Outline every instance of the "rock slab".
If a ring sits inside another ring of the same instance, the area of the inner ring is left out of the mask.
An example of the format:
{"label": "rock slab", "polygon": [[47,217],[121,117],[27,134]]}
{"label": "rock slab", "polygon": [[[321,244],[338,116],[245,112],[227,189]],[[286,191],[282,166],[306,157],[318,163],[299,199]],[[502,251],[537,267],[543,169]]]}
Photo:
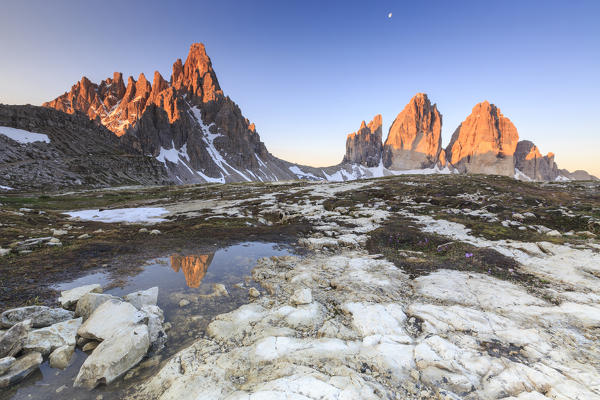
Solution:
{"label": "rock slab", "polygon": [[44,355],[47,355],[56,349],[63,346],[75,346],[77,331],[82,323],[82,318],[78,318],[58,323],[51,326],[35,330],[30,333],[29,334],[23,348],[28,351],[34,351],[39,352]]}
{"label": "rock slab", "polygon": [[4,388],[14,384],[20,381],[39,368],[40,364],[43,362],[43,358],[41,354],[37,352],[32,352],[22,357],[15,361],[4,375],[0,376],[0,388]]}
{"label": "rock slab", "polygon": [[31,320],[33,328],[40,328],[49,326],[56,323],[71,319],[73,320],[74,312],[58,308],[52,308],[45,306],[28,306],[8,310],[2,313],[0,320],[0,325],[8,328],[22,321],[29,319]]}
{"label": "rock slab", "polygon": [[102,293],[102,287],[98,284],[91,284],[64,291],[61,292],[61,297],[58,299],[61,304],[63,308],[68,309],[74,308],[79,299],[84,295],[88,293]]}
{"label": "rock slab", "polygon": [[146,290],[134,292],[124,296],[123,299],[131,304],[139,310],[146,306],[156,306],[158,297],[158,287],[153,287]]}
{"label": "rock slab", "polygon": [[109,384],[140,362],[147,352],[150,345],[148,327],[144,325],[138,325],[124,328],[118,331],[112,336],[103,341],[84,362],[75,380],[74,386],[92,389],[102,382]]}
{"label": "rock slab", "polygon": [[26,320],[16,324],[9,329],[5,334],[0,337],[0,358],[13,356],[19,353],[23,346],[31,329],[31,320]]}
{"label": "rock slab", "polygon": [[145,313],[138,310],[129,303],[116,300],[109,300],[100,305],[80,327],[77,332],[80,337],[102,341],[112,336],[117,331],[125,327],[136,325],[144,321],[147,317]]}

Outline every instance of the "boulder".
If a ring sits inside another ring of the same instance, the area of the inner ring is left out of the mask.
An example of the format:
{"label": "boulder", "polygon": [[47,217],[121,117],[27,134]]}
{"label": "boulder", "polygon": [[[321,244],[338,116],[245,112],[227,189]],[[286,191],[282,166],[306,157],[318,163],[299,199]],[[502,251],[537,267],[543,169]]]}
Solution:
{"label": "boulder", "polygon": [[167,336],[163,328],[164,316],[162,309],[155,305],[147,305],[142,307],[141,311],[147,315],[148,319],[147,327],[148,325],[149,338],[151,346],[150,351],[152,353],[157,353],[163,348],[167,340]]}
{"label": "boulder", "polygon": [[26,320],[13,325],[0,339],[0,358],[11,356],[18,354],[26,340],[32,325],[31,320]]}
{"label": "boulder", "polygon": [[119,301],[119,298],[108,294],[88,293],[81,297],[77,303],[75,311],[75,316],[82,317],[85,322],[93,312],[101,305],[105,302],[109,300],[115,300]]}
{"label": "boulder", "polygon": [[153,287],[146,290],[134,292],[124,296],[123,299],[133,305],[139,310],[144,306],[156,306],[157,302],[158,294],[158,287]]}
{"label": "boulder", "polygon": [[80,298],[84,295],[88,293],[102,293],[102,287],[98,284],[91,284],[60,292],[62,296],[58,299],[64,309],[73,309]]}
{"label": "boulder", "polygon": [[29,351],[34,351],[39,352],[45,356],[49,354],[56,349],[63,346],[75,346],[76,342],[77,329],[82,325],[82,318],[77,318],[55,324],[49,327],[34,330],[30,332],[23,346],[24,350]]}
{"label": "boulder", "polygon": [[64,369],[69,366],[71,360],[74,353],[75,347],[74,345],[65,345],[56,349],[50,354],[49,361],[51,367],[54,368]]}
{"label": "boulder", "polygon": [[32,323],[32,327],[37,328],[47,327],[53,324],[74,318],[74,312],[58,308],[52,308],[44,306],[28,306],[8,310],[3,312],[0,318],[0,324],[4,327],[10,327],[19,322],[30,319]]}
{"label": "boulder", "polygon": [[14,384],[20,381],[39,368],[40,364],[43,362],[43,358],[41,354],[37,352],[33,352],[23,356],[15,361],[4,375],[0,376],[0,388],[4,388]]}
{"label": "boulder", "polygon": [[397,116],[389,130],[387,138],[383,147],[383,163],[385,167],[394,170],[406,170],[432,168],[437,164],[441,150],[441,137],[442,117],[438,110],[436,104],[432,105],[426,94],[418,92]]}
{"label": "boulder", "polygon": [[472,109],[472,113],[456,129],[446,150],[446,158],[449,163],[460,172],[465,173],[503,175],[513,177],[515,173],[514,162],[514,155],[519,138],[517,130],[513,123],[501,113],[499,108],[485,101],[478,104]]}
{"label": "boulder", "polygon": [[6,356],[8,357],[0,358],[0,376],[4,374],[14,363],[16,360],[15,358],[11,356]]}
{"label": "boulder", "polygon": [[129,303],[116,300],[109,300],[100,305],[80,327],[77,332],[79,336],[100,341],[104,340],[111,336],[116,332],[128,326],[134,326],[144,321],[147,317],[145,313],[138,310]]}
{"label": "boulder", "polygon": [[144,325],[138,325],[136,326],[129,326],[116,331],[113,335],[102,342],[84,362],[75,380],[74,386],[92,389],[102,382],[109,384],[122,375],[141,361],[147,352],[150,345],[148,327]]}
{"label": "boulder", "polygon": [[376,115],[372,121],[367,126],[364,120],[358,131],[347,136],[346,147],[346,153],[342,162],[344,163],[359,164],[368,167],[375,167],[379,165],[381,159],[382,147],[382,119],[381,115]]}

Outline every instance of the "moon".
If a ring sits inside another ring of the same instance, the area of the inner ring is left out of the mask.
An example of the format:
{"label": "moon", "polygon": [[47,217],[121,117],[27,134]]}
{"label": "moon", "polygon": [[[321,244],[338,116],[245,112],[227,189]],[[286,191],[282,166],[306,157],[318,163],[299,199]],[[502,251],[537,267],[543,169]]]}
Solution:
{"label": "moon", "polygon": [[392,14],[391,12],[388,14],[388,18],[392,18]]}

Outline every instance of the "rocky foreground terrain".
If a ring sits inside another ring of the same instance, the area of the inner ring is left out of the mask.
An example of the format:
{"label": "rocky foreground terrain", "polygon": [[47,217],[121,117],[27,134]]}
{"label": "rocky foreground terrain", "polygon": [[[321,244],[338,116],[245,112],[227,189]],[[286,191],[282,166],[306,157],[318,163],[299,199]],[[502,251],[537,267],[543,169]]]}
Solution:
{"label": "rocky foreground terrain", "polygon": [[[600,353],[598,347],[600,320],[600,184],[592,182],[525,183],[498,176],[427,175],[394,177],[341,183],[305,183],[204,185],[75,192],[40,196],[30,192],[0,196],[0,275],[2,280],[0,311],[31,304],[59,307],[51,282],[100,271],[135,276],[132,260],[166,253],[186,242],[230,243],[239,240],[271,240],[284,237],[303,251],[298,255],[260,259],[251,273],[258,288],[248,288],[242,305],[210,318],[183,349],[165,358],[133,386],[124,385],[118,397],[137,399],[284,399],[600,399]],[[142,355],[117,375],[137,376],[147,366]],[[199,300],[182,294],[177,300],[184,306]],[[104,341],[88,355],[88,360],[100,357]],[[88,376],[86,382],[102,382],[97,376]],[[15,357],[35,357],[24,350]]]}

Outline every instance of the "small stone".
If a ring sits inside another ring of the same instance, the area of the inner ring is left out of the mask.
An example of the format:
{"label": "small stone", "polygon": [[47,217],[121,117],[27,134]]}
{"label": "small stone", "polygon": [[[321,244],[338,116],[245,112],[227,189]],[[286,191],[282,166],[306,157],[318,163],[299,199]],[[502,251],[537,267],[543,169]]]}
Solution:
{"label": "small stone", "polygon": [[50,354],[49,359],[50,366],[53,368],[64,369],[70,364],[72,357],[74,353],[75,345],[66,345],[60,347],[56,349]]}
{"label": "small stone", "polygon": [[0,257],[7,255],[11,252],[11,249],[6,249],[0,248]]}
{"label": "small stone", "polygon": [[141,233],[147,233],[148,231],[148,229],[146,228],[140,228],[138,232]]}
{"label": "small stone", "polygon": [[60,386],[60,387],[56,389],[56,393],[59,393],[68,388],[66,385],[64,385]]}
{"label": "small stone", "polygon": [[77,237],[79,239],[86,239],[91,237],[90,235],[86,233],[87,234],[83,234]]}
{"label": "small stone", "polygon": [[256,289],[257,288],[251,287],[248,292],[251,297],[256,298],[260,296],[260,292]]}
{"label": "small stone", "polygon": [[190,302],[186,299],[182,299],[179,303],[179,307],[184,307],[190,304]]}
{"label": "small stone", "polygon": [[576,233],[579,236],[583,236],[589,238],[596,238],[597,235],[589,231],[580,231]]}
{"label": "small stone", "polygon": [[307,288],[302,288],[304,289],[297,289],[291,297],[290,300],[293,304],[299,305],[306,304],[310,304],[312,301],[312,295],[311,290]]}
{"label": "small stone", "polygon": [[227,296],[229,295],[227,290],[225,286],[222,284],[218,283],[213,285],[213,294],[216,296]]}
{"label": "small stone", "polygon": [[43,358],[41,354],[37,352],[32,352],[16,360],[4,375],[0,376],[0,388],[4,388],[14,384],[20,381],[39,368],[40,364],[43,362]]}
{"label": "small stone", "polygon": [[94,350],[99,344],[99,342],[95,341],[89,341],[82,347],[82,351],[86,352]]}
{"label": "small stone", "polygon": [[52,231],[52,235],[55,236],[62,236],[67,234],[69,232],[65,230],[61,230],[53,229]]}
{"label": "small stone", "polygon": [[171,329],[172,328],[172,324],[170,322],[166,322],[163,326],[164,331],[167,331]]}
{"label": "small stone", "polygon": [[552,230],[546,233],[547,236],[555,237],[559,237],[563,235],[558,231],[556,230]]}
{"label": "small stone", "polygon": [[91,284],[60,292],[62,296],[58,299],[61,304],[63,308],[68,309],[75,308],[76,303],[78,302],[81,297],[88,293],[102,293],[102,287],[98,284]]}
{"label": "small stone", "polygon": [[160,235],[161,233],[160,231],[155,229],[155,230],[150,231],[150,235]]}

